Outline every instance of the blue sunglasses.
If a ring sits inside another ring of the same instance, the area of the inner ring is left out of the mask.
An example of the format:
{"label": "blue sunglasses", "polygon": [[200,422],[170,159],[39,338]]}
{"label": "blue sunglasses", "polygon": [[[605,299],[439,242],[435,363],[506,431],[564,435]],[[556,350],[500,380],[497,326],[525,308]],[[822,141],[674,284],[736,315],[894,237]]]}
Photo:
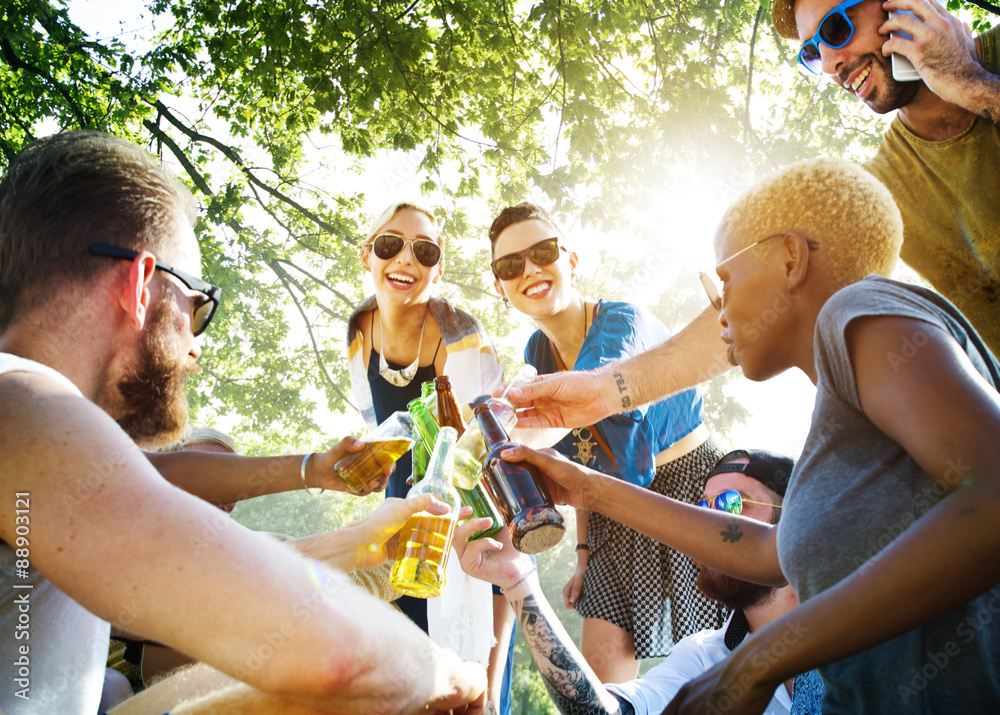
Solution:
{"label": "blue sunglasses", "polygon": [[744,503],[750,503],[782,509],[782,506],[745,499],[738,491],[730,489],[731,490],[725,490],[712,497],[702,499],[696,503],[697,507],[710,508],[720,511],[728,512],[735,515],[741,515]]}
{"label": "blue sunglasses", "polygon": [[840,49],[851,41],[855,32],[855,27],[846,13],[847,9],[866,1],[867,0],[846,0],[834,8],[823,17],[814,36],[804,43],[799,51],[798,62],[813,74],[820,74],[822,70],[822,62],[819,44],[821,43],[833,49]]}

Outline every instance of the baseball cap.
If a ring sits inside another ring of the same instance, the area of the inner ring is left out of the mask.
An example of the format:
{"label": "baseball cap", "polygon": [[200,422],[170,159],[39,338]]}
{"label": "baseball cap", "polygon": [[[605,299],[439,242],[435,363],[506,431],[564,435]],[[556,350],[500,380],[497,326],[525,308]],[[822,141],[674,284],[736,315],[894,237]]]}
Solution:
{"label": "baseball cap", "polygon": [[[784,455],[769,451],[752,449],[746,450],[733,450],[720,458],[706,476],[705,480],[717,474],[726,473],[741,473],[757,480],[783,498],[785,494],[794,465],[794,460]],[[741,458],[749,459],[748,464],[736,463],[732,460]]]}

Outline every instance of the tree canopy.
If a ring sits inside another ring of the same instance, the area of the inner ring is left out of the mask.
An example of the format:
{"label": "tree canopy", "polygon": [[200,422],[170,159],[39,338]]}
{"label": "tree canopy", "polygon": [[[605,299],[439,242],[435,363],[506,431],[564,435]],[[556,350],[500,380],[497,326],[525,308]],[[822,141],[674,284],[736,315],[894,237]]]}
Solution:
{"label": "tree canopy", "polygon": [[[489,284],[482,222],[489,211],[532,194],[544,196],[560,216],[605,231],[626,231],[668,244],[689,240],[659,208],[664,199],[696,175],[707,181],[718,203],[763,170],[822,152],[862,157],[879,141],[881,123],[834,86],[800,78],[794,67],[794,51],[770,26],[769,5],[748,0],[499,2],[486,0],[369,3],[352,0],[152,0],[147,7],[161,27],[146,51],[90,37],[73,22],[71,6],[49,0],[11,0],[0,13],[0,150],[5,165],[34,136],[75,127],[99,128],[132,139],[174,164],[203,206],[198,224],[206,277],[226,290],[221,315],[205,340],[204,373],[193,382],[191,401],[198,417],[238,416],[234,432],[248,450],[273,451],[317,436],[316,398],[334,413],[351,412],[343,345],[346,319],[365,292],[357,244],[368,220],[362,193],[336,188],[372,158],[405,151],[447,227],[448,254],[444,294],[482,318],[507,362],[517,361],[521,346],[504,344],[516,321],[498,309]],[[584,279],[584,288],[609,297],[623,294],[643,258],[603,253],[601,274]],[[693,288],[674,289],[666,280],[652,303],[672,328],[694,312]],[[289,339],[300,320],[305,340]]]}

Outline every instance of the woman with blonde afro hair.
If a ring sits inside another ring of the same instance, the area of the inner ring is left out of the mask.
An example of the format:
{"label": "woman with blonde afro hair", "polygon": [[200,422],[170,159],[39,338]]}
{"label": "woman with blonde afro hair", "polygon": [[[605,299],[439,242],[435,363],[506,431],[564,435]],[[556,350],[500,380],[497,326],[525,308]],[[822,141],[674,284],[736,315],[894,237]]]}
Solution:
{"label": "woman with blonde afro hair", "polygon": [[902,219],[889,191],[879,180],[856,164],[842,159],[824,158],[796,163],[759,184],[739,199],[725,212],[717,231],[717,237],[724,234],[745,240],[744,247],[765,236],[788,231],[796,232],[814,241],[822,237],[822,247],[832,283],[839,286],[848,285],[872,274],[889,276],[897,262],[903,238]]}

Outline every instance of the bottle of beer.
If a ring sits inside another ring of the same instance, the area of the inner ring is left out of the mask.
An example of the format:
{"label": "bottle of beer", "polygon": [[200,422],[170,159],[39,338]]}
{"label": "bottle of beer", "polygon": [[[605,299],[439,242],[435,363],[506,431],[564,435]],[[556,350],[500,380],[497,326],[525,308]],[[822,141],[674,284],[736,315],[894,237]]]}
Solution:
{"label": "bottle of beer", "polygon": [[430,493],[449,506],[451,511],[444,515],[434,515],[424,511],[411,516],[401,530],[396,561],[390,572],[390,584],[401,593],[419,598],[432,598],[438,596],[445,584],[445,573],[461,502],[452,480],[454,464],[456,433],[452,428],[443,428],[438,434],[436,443],[430,459],[426,476],[420,483],[412,487],[407,498],[414,498],[425,493]]}
{"label": "bottle of beer", "polygon": [[372,483],[384,478],[384,472],[415,444],[410,415],[403,410],[392,414],[361,440],[365,445],[361,451],[350,453],[334,465],[335,470],[351,491],[357,494],[370,487]]}
{"label": "bottle of beer", "polygon": [[[455,428],[460,441],[466,429],[460,406],[451,388],[450,379],[446,376],[439,376],[434,379],[436,393],[437,415],[437,422],[440,427],[449,426]],[[480,478],[483,464],[473,455],[466,450],[460,449],[456,457],[456,469],[455,482],[460,491],[472,491]],[[476,516],[485,516],[489,515],[484,513]]]}
{"label": "bottle of beer", "polygon": [[542,478],[534,466],[525,462],[509,463],[503,460],[500,455],[505,450],[519,445],[510,441],[498,418],[486,404],[476,406],[474,413],[478,421],[489,450],[484,460],[484,470],[481,482],[498,507],[507,524],[514,547],[526,554],[535,554],[554,546],[561,538],[566,529],[563,517],[555,507]]}
{"label": "bottle of beer", "polygon": [[431,413],[436,416],[437,412],[436,389],[434,379],[421,383],[421,398]]}
{"label": "bottle of beer", "polygon": [[[485,536],[492,536],[503,528],[503,521],[499,512],[479,482],[483,472],[483,463],[463,449],[455,449],[455,485],[464,505],[472,508],[472,518],[477,519],[488,517],[494,521],[489,526],[473,534],[470,540],[474,541]],[[438,421],[431,426],[434,421],[422,400],[415,400],[419,405],[410,402],[406,407],[417,410],[414,421],[416,431],[427,444],[433,444],[437,427],[452,427],[458,435],[466,429],[462,421],[462,411],[454,394],[451,390],[451,381],[446,377],[437,377],[433,379],[437,395]]]}
{"label": "bottle of beer", "polygon": [[440,427],[450,426],[455,429],[460,439],[465,430],[465,425],[460,406],[452,390],[449,376],[437,376],[434,381],[437,397],[437,422]]}

